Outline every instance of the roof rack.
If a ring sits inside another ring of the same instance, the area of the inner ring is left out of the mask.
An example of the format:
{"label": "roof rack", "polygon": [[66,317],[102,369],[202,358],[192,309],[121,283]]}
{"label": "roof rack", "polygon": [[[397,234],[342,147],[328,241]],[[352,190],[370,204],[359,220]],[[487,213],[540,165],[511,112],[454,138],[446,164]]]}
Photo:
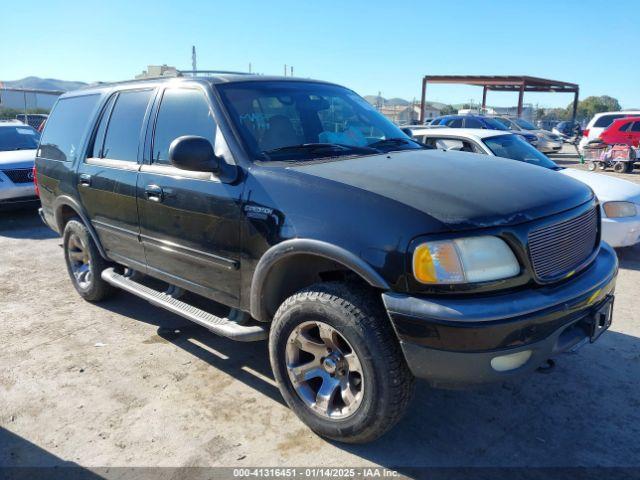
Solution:
{"label": "roof rack", "polygon": [[255,74],[247,72],[232,71],[216,70],[177,70],[179,76],[185,75],[185,74],[197,76],[199,74],[213,75],[218,74],[222,74],[245,75],[255,75]]}

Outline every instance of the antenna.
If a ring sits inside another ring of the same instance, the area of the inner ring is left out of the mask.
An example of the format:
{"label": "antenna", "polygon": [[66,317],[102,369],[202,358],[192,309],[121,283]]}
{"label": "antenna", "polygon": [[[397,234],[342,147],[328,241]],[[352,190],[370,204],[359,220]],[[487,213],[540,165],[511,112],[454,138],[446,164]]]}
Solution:
{"label": "antenna", "polygon": [[197,70],[196,49],[196,47],[194,46],[192,46],[192,69],[195,73]]}

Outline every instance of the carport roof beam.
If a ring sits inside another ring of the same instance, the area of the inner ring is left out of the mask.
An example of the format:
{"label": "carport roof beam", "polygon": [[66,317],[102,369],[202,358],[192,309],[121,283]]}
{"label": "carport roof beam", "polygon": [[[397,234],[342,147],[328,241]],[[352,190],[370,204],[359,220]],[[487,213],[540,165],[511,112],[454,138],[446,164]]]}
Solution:
{"label": "carport roof beam", "polygon": [[574,93],[573,116],[575,122],[575,114],[577,107],[579,89],[579,85],[572,83],[552,80],[528,76],[475,76],[457,75],[453,76],[435,75],[427,75],[423,77],[420,116],[420,123],[424,123],[424,114],[426,102],[426,91],[427,83],[438,84],[462,84],[483,87],[483,107],[486,107],[486,91],[506,91],[519,93],[518,107],[519,117],[523,109],[523,94],[526,92],[544,92],[567,93]]}

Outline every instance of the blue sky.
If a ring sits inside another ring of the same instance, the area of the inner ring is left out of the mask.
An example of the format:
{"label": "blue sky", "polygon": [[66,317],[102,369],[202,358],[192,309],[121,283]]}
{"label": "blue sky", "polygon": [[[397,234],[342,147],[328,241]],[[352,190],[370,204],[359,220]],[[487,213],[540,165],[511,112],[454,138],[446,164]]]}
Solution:
{"label": "blue sky", "polygon": [[[178,2],[142,0],[83,0],[12,1],[2,9],[3,40],[0,49],[0,80],[12,80],[31,75],[69,80],[108,81],[130,78],[148,65],[165,63],[185,69],[190,68],[191,44],[198,48],[198,68],[206,69],[247,70],[250,61],[255,72],[281,74],[284,64],[294,65],[296,76],[324,79],[346,85],[363,95],[381,92],[384,97],[418,98],[423,74],[521,74],[579,83],[582,96],[608,94],[619,99],[624,108],[640,107],[640,74],[639,39],[640,1],[481,0],[389,1],[331,0],[311,1],[295,0],[231,1],[182,0]],[[481,88],[438,85],[431,88],[427,99],[455,103],[481,99]],[[545,106],[565,106],[573,99],[567,94],[527,94],[524,101]],[[514,105],[517,94],[489,93],[488,104]]]}

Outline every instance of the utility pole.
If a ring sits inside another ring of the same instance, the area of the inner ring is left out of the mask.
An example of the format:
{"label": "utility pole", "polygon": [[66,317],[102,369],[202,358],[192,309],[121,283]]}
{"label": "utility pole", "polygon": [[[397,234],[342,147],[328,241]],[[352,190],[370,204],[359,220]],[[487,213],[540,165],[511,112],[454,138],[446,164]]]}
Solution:
{"label": "utility pole", "polygon": [[290,68],[290,76],[293,77],[294,68],[292,65]]}
{"label": "utility pole", "polygon": [[196,47],[194,46],[192,46],[192,70],[194,71],[193,75],[196,76],[197,66],[196,51]]}
{"label": "utility pole", "polygon": [[249,67],[248,72],[251,73],[252,73],[252,65],[250,61],[249,63]]}

